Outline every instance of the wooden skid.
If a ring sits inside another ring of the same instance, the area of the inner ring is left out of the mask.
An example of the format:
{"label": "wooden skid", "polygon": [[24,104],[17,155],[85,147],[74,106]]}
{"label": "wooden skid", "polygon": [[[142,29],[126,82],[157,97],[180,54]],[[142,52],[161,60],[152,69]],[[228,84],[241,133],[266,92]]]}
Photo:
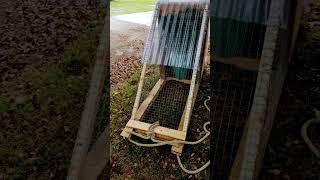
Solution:
{"label": "wooden skid", "polygon": [[[158,138],[165,140],[185,140],[186,136],[186,133],[182,131],[172,129],[160,126],[156,126],[158,127],[154,128],[154,132],[157,139]],[[145,134],[149,129],[152,124],[134,120],[129,120],[126,126],[135,130],[140,133]]]}
{"label": "wooden skid", "polygon": [[[142,102],[137,111],[134,117],[130,119],[121,134],[125,138],[130,138],[132,132],[138,133],[142,135],[146,135],[146,133],[149,129],[152,124],[140,121],[148,108],[156,98],[166,82],[166,81],[173,80],[187,84],[191,84],[191,80],[178,80],[174,78],[166,77],[161,73],[165,72],[165,67],[160,67],[161,76],[162,78],[156,84],[150,92],[146,99]],[[186,129],[184,126],[186,117],[187,105],[191,103],[191,108],[193,105],[196,97],[199,84],[198,84],[189,92],[194,94],[193,99],[188,101],[187,102],[182,116],[180,120],[178,130],[159,126],[154,129],[155,134],[155,138],[159,140],[169,141],[174,140],[180,140],[185,141],[187,132],[182,129]],[[172,146],[171,152],[174,154],[181,155],[184,145],[182,144],[178,144]]]}
{"label": "wooden skid", "polygon": [[[164,75],[165,71],[165,67],[161,66],[163,67],[160,67],[161,77],[162,77],[156,84],[150,92],[146,99],[143,101],[136,112],[135,116],[130,119],[121,134],[124,138],[130,138],[132,132],[138,133],[142,135],[146,135],[146,133],[149,129],[152,124],[143,122],[140,121],[148,108],[157,97],[159,93],[163,87],[166,81],[173,80],[184,83],[189,84],[190,84],[190,80],[178,80],[174,78],[166,77]],[[184,114],[183,117],[180,122],[179,129],[177,130],[159,126],[154,129],[155,134],[155,138],[159,140],[169,141],[174,140],[180,140],[184,141],[186,138],[186,132],[182,131],[183,122],[184,118]],[[181,154],[183,146],[179,146],[178,150],[172,152],[176,154]]]}
{"label": "wooden skid", "polygon": [[[138,133],[142,135],[146,135],[146,133],[149,129],[152,124],[143,122],[140,121],[147,110],[158,96],[159,93],[167,81],[171,81],[172,80],[190,85],[192,80],[179,80],[175,78],[165,76],[165,66],[160,66],[160,78],[147,97],[141,104],[137,110],[134,116],[128,122],[121,134],[125,138],[130,138],[132,133],[133,132]],[[178,130],[164,127],[160,126],[154,129],[155,134],[155,138],[159,140],[169,141],[174,140],[180,140],[184,141],[186,138],[186,131],[183,131],[184,123],[186,112],[187,105],[186,105],[182,117],[181,117]],[[172,153],[176,154],[181,155],[183,148],[183,144],[172,145]],[[189,100],[186,104],[189,102]]]}

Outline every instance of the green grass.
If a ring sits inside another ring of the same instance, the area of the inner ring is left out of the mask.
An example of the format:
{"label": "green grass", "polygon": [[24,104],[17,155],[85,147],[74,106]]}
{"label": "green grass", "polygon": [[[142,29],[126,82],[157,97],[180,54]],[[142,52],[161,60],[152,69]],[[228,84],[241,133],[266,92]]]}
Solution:
{"label": "green grass", "polygon": [[113,0],[115,1],[111,1],[110,8],[111,6],[111,16],[123,14],[127,14],[140,12],[144,12],[153,10],[154,7],[151,5],[155,5],[155,1],[153,0]]}
{"label": "green grass", "polygon": [[121,127],[117,127],[117,120],[124,114],[122,113],[129,114],[132,109],[135,97],[135,95],[137,91],[137,82],[139,82],[140,74],[140,67],[130,78],[130,79],[125,82],[122,86],[119,91],[115,92],[111,91],[110,107],[111,121],[111,129],[113,130]]}

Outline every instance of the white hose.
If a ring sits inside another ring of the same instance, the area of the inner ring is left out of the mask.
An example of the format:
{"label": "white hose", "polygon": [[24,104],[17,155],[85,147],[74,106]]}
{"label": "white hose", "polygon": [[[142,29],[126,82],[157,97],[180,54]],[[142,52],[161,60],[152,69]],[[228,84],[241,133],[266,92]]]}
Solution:
{"label": "white hose", "polygon": [[[155,127],[159,126],[159,123],[157,122],[153,124],[152,124],[150,128],[150,132],[147,132],[147,136],[145,136],[135,132],[131,132],[131,134],[146,140],[149,139],[156,143],[149,144],[141,143],[135,141],[130,138],[129,139],[130,142],[138,146],[145,147],[156,147],[166,145],[185,144],[193,145],[198,144],[205,140],[210,134],[210,132],[207,128],[206,126],[210,124],[210,122],[206,122],[203,126],[203,128],[206,134],[203,137],[196,141],[183,141],[179,140],[165,141],[156,140],[154,137],[154,133],[153,131]],[[183,171],[189,174],[196,174],[202,171],[207,168],[210,164],[210,161],[209,161],[204,165],[198,169],[194,170],[189,170],[185,168],[181,162],[179,155],[177,155],[177,159],[180,167]],[[206,102],[210,100],[210,96],[204,101],[204,105],[209,112],[210,112],[210,110]]]}
{"label": "white hose", "polygon": [[195,170],[189,170],[185,168],[181,162],[179,155],[177,155],[177,159],[180,167],[183,171],[189,174],[196,174],[202,171],[207,168],[210,164],[210,161],[209,161],[204,165],[200,168]]}
{"label": "white hose", "polygon": [[308,121],[304,123],[301,129],[301,135],[303,138],[305,142],[311,151],[319,158],[320,158],[320,153],[319,149],[316,148],[308,136],[307,131],[307,130],[310,125],[310,124],[315,123],[320,123],[320,111],[319,111],[315,109],[316,118],[308,120]]}

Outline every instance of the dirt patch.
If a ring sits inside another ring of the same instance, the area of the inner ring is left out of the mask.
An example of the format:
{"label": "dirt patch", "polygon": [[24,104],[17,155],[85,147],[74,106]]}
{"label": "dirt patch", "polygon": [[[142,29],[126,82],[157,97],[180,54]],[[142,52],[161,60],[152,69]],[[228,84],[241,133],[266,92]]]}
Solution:
{"label": "dirt patch", "polygon": [[0,82],[12,80],[21,75],[21,73],[26,65],[41,66],[50,63],[57,63],[61,58],[61,54],[64,50],[64,45],[72,41],[76,34],[81,31],[84,26],[90,22],[93,14],[96,14],[98,7],[93,5],[89,6],[71,1],[58,1],[54,0],[46,1],[22,1],[18,0],[13,4],[12,2],[13,9],[9,8],[3,18],[3,22],[0,27],[0,33],[1,41],[0,45],[2,48],[0,52],[0,63],[1,61],[0,71],[1,77]]}
{"label": "dirt patch", "polygon": [[111,38],[110,43],[110,63],[111,61],[110,70],[110,76],[111,88],[115,90],[118,86],[122,84],[125,80],[129,78],[136,69],[142,65],[141,61],[144,48],[144,44],[148,30],[148,27],[132,23],[122,21],[111,18],[110,27],[111,25],[110,38]]}
{"label": "dirt patch", "polygon": [[120,36],[118,40],[122,42],[128,43],[127,44],[127,48],[121,48],[121,47],[112,53],[111,57],[110,78],[111,86],[112,88],[116,86],[116,84],[120,84],[130,77],[130,76],[137,68],[143,64],[141,62],[143,49],[144,47],[144,42],[141,40],[137,40],[129,41],[128,42],[126,37],[122,37]]}
{"label": "dirt patch", "polygon": [[66,175],[81,114],[79,110],[83,108],[85,95],[87,91],[91,64],[95,59],[96,48],[101,30],[102,9],[96,4],[81,4],[71,0],[65,1],[52,0],[40,1],[34,0],[26,1],[18,0],[12,4],[13,9],[8,11],[3,18],[3,22],[0,26],[1,47],[0,54],[0,124],[4,133],[0,137],[0,179],[35,179],[39,177],[46,179],[63,179]]}

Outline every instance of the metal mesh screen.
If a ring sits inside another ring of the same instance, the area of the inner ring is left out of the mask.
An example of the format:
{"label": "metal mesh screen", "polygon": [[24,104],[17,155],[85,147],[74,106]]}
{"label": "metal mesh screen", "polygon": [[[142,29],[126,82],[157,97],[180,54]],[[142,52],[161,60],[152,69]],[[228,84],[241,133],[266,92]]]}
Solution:
{"label": "metal mesh screen", "polygon": [[159,121],[160,125],[166,127],[173,129],[178,129],[179,123],[184,110],[186,104],[190,86],[186,84],[172,80],[166,81],[158,96],[147,110],[143,117],[142,121],[150,123],[155,123],[153,122]]}
{"label": "metal mesh screen", "polygon": [[148,65],[146,70],[146,74],[145,74],[143,90],[142,91],[140,101],[140,106],[141,104],[149,94],[152,89],[156,84],[160,78],[160,71],[158,66],[154,65]]}
{"label": "metal mesh screen", "polygon": [[212,109],[211,118],[211,130],[212,134],[211,139],[211,155],[212,163],[211,170],[212,176],[216,179],[227,179],[228,177],[235,158],[246,120],[250,111],[253,98],[256,81],[257,73],[253,71],[247,71],[239,69],[231,65],[224,64],[217,62],[215,62],[212,67],[214,67],[212,72],[213,82],[212,98],[211,105]]}

